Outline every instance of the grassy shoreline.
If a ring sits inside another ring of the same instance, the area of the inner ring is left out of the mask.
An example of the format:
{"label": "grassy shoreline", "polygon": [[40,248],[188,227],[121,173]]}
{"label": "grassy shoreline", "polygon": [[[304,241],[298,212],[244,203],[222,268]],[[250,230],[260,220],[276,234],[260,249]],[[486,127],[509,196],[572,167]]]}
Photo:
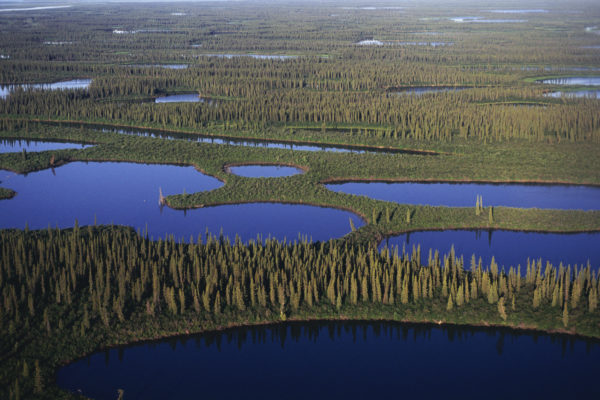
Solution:
{"label": "grassy shoreline", "polygon": [[[577,232],[596,231],[600,229],[600,211],[529,209],[494,207],[494,222],[489,224],[486,210],[476,217],[474,207],[437,207],[401,204],[335,192],[324,188],[323,183],[350,181],[504,183],[566,184],[600,186],[600,168],[593,170],[599,162],[576,159],[572,169],[562,161],[571,159],[570,152],[585,149],[584,145],[565,145],[563,152],[554,155],[555,162],[548,158],[555,145],[538,156],[544,163],[534,163],[534,171],[543,166],[545,176],[534,177],[532,171],[515,160],[515,169],[507,168],[507,163],[493,166],[494,154],[503,157],[508,148],[493,146],[492,156],[486,156],[486,152],[456,157],[447,155],[429,156],[398,154],[394,155],[311,152],[222,145],[105,133],[84,129],[49,127],[0,133],[0,137],[52,140],[56,139],[82,141],[96,144],[91,148],[28,153],[25,160],[20,153],[0,154],[0,168],[26,173],[77,161],[96,161],[127,162],[194,166],[201,173],[215,177],[225,183],[221,188],[206,192],[170,195],[165,199],[170,207],[180,209],[255,202],[290,203],[332,207],[352,211],[369,223],[345,239],[374,242],[395,233],[420,230],[461,229],[499,229],[553,232]],[[306,173],[280,178],[244,178],[226,172],[227,166],[249,164],[289,165],[300,168]],[[575,166],[584,163],[595,179],[567,179],[576,174]],[[500,169],[515,177],[496,177],[494,172]],[[405,218],[409,209],[412,214],[410,225]],[[466,177],[456,171],[460,168],[472,176]],[[596,149],[587,147],[587,151],[593,153]]]}

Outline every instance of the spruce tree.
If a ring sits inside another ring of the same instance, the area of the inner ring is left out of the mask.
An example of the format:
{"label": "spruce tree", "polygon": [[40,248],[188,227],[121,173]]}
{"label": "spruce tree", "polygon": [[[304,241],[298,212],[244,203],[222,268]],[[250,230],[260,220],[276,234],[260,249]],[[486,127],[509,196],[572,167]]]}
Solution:
{"label": "spruce tree", "polygon": [[498,311],[501,317],[505,322],[507,318],[507,316],[505,308],[505,298],[503,297],[501,297],[498,302]]}
{"label": "spruce tree", "polygon": [[453,308],[453,304],[452,295],[449,295],[446,309],[447,311],[451,311]]}
{"label": "spruce tree", "polygon": [[43,388],[41,373],[40,368],[38,360],[35,360],[34,381],[34,393],[38,394],[43,392]]}
{"label": "spruce tree", "polygon": [[588,297],[589,308],[589,312],[591,313],[595,311],[597,307],[597,289],[593,286],[590,290]]}

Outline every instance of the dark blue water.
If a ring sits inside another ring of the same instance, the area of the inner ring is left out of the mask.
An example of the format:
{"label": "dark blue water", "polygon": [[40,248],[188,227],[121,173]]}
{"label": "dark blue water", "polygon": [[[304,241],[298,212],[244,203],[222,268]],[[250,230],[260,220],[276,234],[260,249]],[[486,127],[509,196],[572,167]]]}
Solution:
{"label": "dark blue water", "polygon": [[0,154],[5,153],[22,152],[23,149],[27,152],[38,152],[51,150],[74,149],[82,149],[90,147],[92,145],[87,145],[75,143],[57,142],[35,141],[18,139],[20,140],[2,139],[0,141]]}
{"label": "dark blue water", "polygon": [[564,85],[570,85],[593,86],[600,86],[600,76],[591,76],[587,77],[566,77],[547,79],[537,81],[545,84]]}
{"label": "dark blue water", "polygon": [[457,257],[463,256],[466,267],[470,267],[471,257],[475,253],[477,260],[481,257],[484,265],[489,265],[493,256],[498,264],[507,267],[521,265],[521,272],[526,272],[527,259],[534,260],[541,258],[544,266],[547,260],[557,267],[561,261],[565,265],[586,265],[588,260],[594,269],[600,269],[600,233],[588,233],[566,234],[516,232],[502,230],[488,231],[450,230],[446,231],[422,231],[399,235],[383,240],[379,247],[398,248],[400,255],[405,248],[408,254],[412,254],[413,247],[421,246],[421,261],[426,264],[430,248],[434,253],[436,249],[442,254],[449,254],[453,245]]}
{"label": "dark blue water", "polygon": [[243,166],[232,166],[227,168],[228,171],[233,174],[245,177],[257,178],[262,177],[284,177],[303,173],[303,170],[295,167],[278,165],[245,165]]}
{"label": "dark blue water", "polygon": [[359,217],[347,211],[303,205],[296,205],[265,203],[219,206],[183,211],[159,206],[159,187],[165,195],[212,190],[223,185],[215,178],[204,175],[191,167],[121,163],[74,162],[52,170],[40,171],[23,176],[0,170],[0,186],[15,190],[17,194],[13,199],[0,201],[0,228],[24,228],[27,222],[30,229],[42,229],[49,226],[72,227],[77,218],[80,225],[99,224],[115,224],[131,226],[143,232],[147,226],[149,235],[156,239],[172,234],[177,239],[196,238],[207,231],[218,236],[222,228],[224,235],[233,240],[237,234],[245,242],[258,236],[292,240],[298,239],[299,234],[313,240],[326,240],[343,236],[351,231],[349,219],[358,227],[364,224]]}
{"label": "dark blue water", "polygon": [[65,390],[76,391],[97,400],[117,398],[117,389],[124,389],[124,398],[129,400],[142,399],[196,398],[217,399],[382,399],[386,398],[427,399],[461,398],[486,399],[591,399],[600,397],[600,386],[596,385],[600,347],[598,343],[564,337],[517,333],[510,331],[359,322],[297,323],[267,327],[245,328],[133,346],[97,353],[60,369],[57,374],[57,384]]}
{"label": "dark blue water", "polygon": [[89,88],[92,80],[90,79],[77,79],[73,80],[44,84],[32,84],[16,85],[0,86],[0,99],[5,98],[12,92],[19,87],[23,88],[27,90],[31,89],[52,90],[64,90],[85,89]]}
{"label": "dark blue water", "polygon": [[477,195],[482,196],[484,207],[491,206],[500,206],[524,208],[567,209],[600,210],[600,187],[556,185],[490,184],[416,183],[355,182],[337,184],[329,184],[325,186],[331,190],[356,195],[361,195],[380,200],[397,202],[403,204],[413,204],[437,206],[462,207],[475,207]]}

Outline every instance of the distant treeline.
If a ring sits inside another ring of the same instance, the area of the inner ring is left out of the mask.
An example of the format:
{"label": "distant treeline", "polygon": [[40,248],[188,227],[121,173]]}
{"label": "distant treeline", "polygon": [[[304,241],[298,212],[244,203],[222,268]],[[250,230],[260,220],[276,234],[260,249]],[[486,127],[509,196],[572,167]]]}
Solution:
{"label": "distant treeline", "polygon": [[[435,7],[425,4],[401,11],[347,9],[342,5],[330,4],[317,9],[287,5],[228,7],[187,5],[174,16],[171,5],[123,8],[82,5],[50,14],[15,14],[3,19],[5,35],[0,36],[0,83],[36,83],[75,78],[94,78],[89,91],[43,93],[17,92],[0,101],[0,114],[118,122],[148,126],[196,129],[219,126],[225,129],[255,130],[273,126],[288,128],[296,124],[314,124],[328,129],[339,124],[353,125],[351,136],[366,139],[379,138],[448,141],[459,137],[494,142],[515,139],[569,141],[599,140],[598,100],[545,98],[544,93],[557,88],[524,81],[537,75],[593,75],[600,64],[600,54],[592,49],[595,35],[582,29],[595,25],[594,13],[564,14],[559,23],[552,16],[563,11],[563,5],[554,5],[551,13],[527,14],[527,20],[497,24],[458,24],[449,18],[459,12],[455,7]],[[144,104],[160,94],[192,91],[216,101],[191,104]],[[395,93],[408,86],[448,86],[469,88],[459,92],[413,96]],[[226,56],[246,54],[294,56],[284,60]],[[372,38],[381,42],[382,46],[362,46],[355,43]],[[189,68],[174,70],[159,67],[163,64],[187,64]],[[462,6],[465,16],[474,11],[467,6]],[[377,125],[377,131],[364,128]]]}
{"label": "distant treeline", "polygon": [[[416,321],[441,321],[465,324],[494,324],[550,330],[562,330],[598,337],[600,317],[597,306],[599,285],[597,274],[590,267],[552,266],[533,261],[524,267],[524,277],[518,269],[500,270],[494,260],[487,268],[473,257],[468,266],[453,254],[430,253],[427,265],[420,265],[419,249],[413,249],[412,254],[397,254],[366,246],[355,246],[338,242],[310,243],[306,242],[284,243],[271,240],[246,245],[210,236],[188,244],[178,243],[171,239],[152,241],[127,229],[104,227],[76,227],[72,230],[0,231],[1,352],[4,356],[1,380],[5,398],[15,398],[15,392],[41,391],[52,379],[52,368],[65,357],[74,357],[101,344],[165,334],[165,328],[197,331],[226,324],[324,317],[385,318]],[[51,348],[58,338],[61,344]]]}
{"label": "distant treeline", "polygon": [[[276,75],[268,79],[251,79],[243,77],[225,78],[228,70],[208,69],[190,70],[178,77],[172,72],[159,72],[168,76],[153,77],[126,73],[94,80],[89,91],[16,91],[0,102],[0,114],[94,121],[109,121],[148,126],[197,129],[219,126],[225,129],[262,129],[272,125],[285,127],[300,123],[316,124],[324,129],[341,124],[355,125],[350,131],[351,136],[384,138],[396,140],[407,139],[448,141],[455,138],[488,141],[503,141],[513,139],[569,141],[599,140],[600,124],[598,117],[598,101],[584,98],[565,102],[553,99],[540,106],[515,106],[511,101],[540,101],[542,89],[529,87],[519,89],[483,88],[418,96],[395,93],[394,88],[364,89],[327,88],[331,86],[353,86],[351,81],[330,82],[316,78],[309,85],[306,79],[281,79]],[[145,101],[168,91],[194,91],[205,97],[218,99],[214,102],[161,104]],[[411,79],[385,83],[400,86],[412,84]],[[362,127],[366,125],[376,125],[380,128],[374,132]],[[377,70],[365,70],[366,74],[377,74]],[[425,85],[441,84],[436,80]],[[323,87],[316,91],[310,85]],[[243,69],[239,75],[248,75]]]}

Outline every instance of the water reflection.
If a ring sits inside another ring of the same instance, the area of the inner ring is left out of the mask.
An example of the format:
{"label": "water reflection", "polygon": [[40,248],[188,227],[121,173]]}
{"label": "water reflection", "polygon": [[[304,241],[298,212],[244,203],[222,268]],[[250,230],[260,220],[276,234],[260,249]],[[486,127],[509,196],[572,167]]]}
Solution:
{"label": "water reflection", "polygon": [[600,266],[600,232],[564,234],[554,233],[524,232],[497,230],[447,230],[445,231],[418,231],[399,235],[384,239],[380,245],[380,250],[387,246],[391,249],[398,249],[399,253],[412,254],[414,249],[421,248],[417,255],[423,263],[427,263],[431,252],[439,251],[440,255],[448,254],[453,250],[458,258],[463,257],[466,267],[470,266],[471,255],[475,255],[477,261],[481,258],[483,265],[489,265],[493,256],[498,265],[507,267],[521,265],[521,271],[525,272],[528,260],[533,261],[541,259],[544,266],[547,260],[557,267],[561,262],[565,265],[571,265],[586,266],[589,262],[593,269],[598,270]]}
{"label": "water reflection", "polygon": [[[234,329],[195,336],[141,344],[94,354],[59,370],[57,376],[59,387],[74,391],[80,388],[84,395],[97,399],[114,398],[117,388],[124,388],[126,397],[148,399],[174,397],[187,398],[201,396],[207,398],[357,398],[395,397],[400,393],[410,398],[439,397],[460,393],[467,397],[478,397],[482,393],[491,398],[567,396],[574,393],[589,398],[599,394],[600,390],[595,384],[574,385],[573,382],[593,382],[600,350],[598,343],[567,337],[496,329],[400,324],[388,322],[313,322]],[[465,390],[465,376],[470,383]]]}
{"label": "water reflection", "polygon": [[91,83],[92,79],[73,79],[75,80],[64,81],[52,83],[34,84],[29,84],[0,86],[0,98],[2,99],[7,97],[11,93],[18,89],[29,90],[67,90],[84,89],[88,89]]}
{"label": "water reflection", "polygon": [[577,185],[499,184],[465,183],[433,183],[425,182],[421,183],[403,182],[350,182],[346,183],[336,183],[325,185],[329,190],[405,204],[458,207],[475,207],[479,195],[483,201],[483,206],[499,206],[525,208],[600,210],[600,187]]}
{"label": "water reflection", "polygon": [[37,152],[53,150],[74,149],[85,149],[93,146],[84,144],[65,142],[55,142],[41,141],[18,139],[0,139],[0,153],[27,152]]}

